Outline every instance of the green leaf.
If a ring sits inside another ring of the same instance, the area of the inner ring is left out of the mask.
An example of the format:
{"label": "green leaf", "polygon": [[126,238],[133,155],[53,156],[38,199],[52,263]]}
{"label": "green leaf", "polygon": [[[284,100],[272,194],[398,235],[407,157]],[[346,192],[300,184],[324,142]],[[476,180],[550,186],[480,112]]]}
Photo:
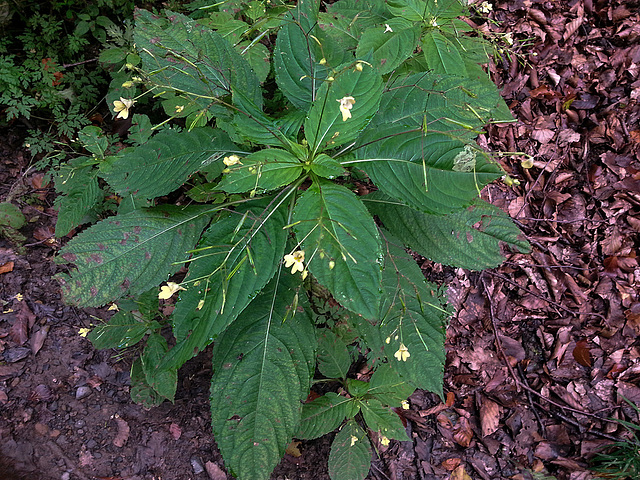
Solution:
{"label": "green leaf", "polygon": [[0,226],[5,226],[9,227],[13,229],[18,229],[24,226],[26,220],[24,216],[19,208],[12,204],[7,202],[2,202],[4,203],[0,203]]}
{"label": "green leaf", "polygon": [[137,210],[125,215],[114,216],[99,222],[71,240],[62,250],[56,261],[60,263],[67,262],[76,263],[77,269],[56,277],[61,284],[65,301],[80,306],[101,306],[128,293],[136,294],[143,292],[165,280],[169,274],[178,270],[187,257],[187,251],[193,247],[209,220],[210,207],[180,207],[167,205],[143,210]]}
{"label": "green leaf", "polygon": [[353,399],[348,399],[333,392],[329,392],[312,401],[304,404],[302,410],[300,425],[294,438],[304,439],[308,440],[318,438],[336,429],[344,420],[347,415],[348,411],[347,405],[355,403]]}
{"label": "green leaf", "polygon": [[421,32],[421,27],[403,18],[393,18],[383,25],[371,28],[365,31],[361,38],[356,51],[356,55],[360,58],[364,57],[371,52],[373,56],[373,64],[379,71],[383,75],[392,71],[411,55],[415,49]]}
{"label": "green leaf", "polygon": [[435,29],[430,29],[423,35],[422,42],[422,49],[429,68],[436,74],[444,73],[466,77],[467,73],[463,57],[456,44],[447,38]]}
{"label": "green leaf", "polygon": [[161,86],[174,89],[192,98],[199,97],[213,99],[240,91],[256,105],[261,108],[262,98],[259,83],[255,74],[248,63],[222,35],[181,14],[170,12],[170,18],[162,18],[144,10],[138,9],[135,14],[134,40],[142,59],[142,67],[144,71],[149,72],[151,81]]}
{"label": "green leaf", "polygon": [[315,98],[315,93],[320,83],[318,79],[326,78],[329,69],[319,63],[323,56],[322,51],[313,36],[317,38],[318,28],[317,19],[319,4],[319,0],[299,0],[296,7],[286,15],[276,41],[274,53],[274,69],[278,86],[293,105],[299,109],[306,112]]}
{"label": "green leaf", "polygon": [[327,6],[327,10],[332,17],[338,22],[337,28],[343,27],[356,41],[368,29],[381,24],[392,17],[384,0],[340,0]]}
{"label": "green leaf", "polygon": [[66,195],[61,195],[57,197],[54,204],[58,211],[58,217],[56,222],[55,233],[56,237],[62,237],[66,235],[74,228],[80,225],[85,217],[104,197],[104,193],[100,188],[95,173],[95,169],[86,168],[85,171],[89,177],[83,183],[72,188]]}
{"label": "green leaf", "polygon": [[258,81],[262,84],[267,78],[271,69],[270,60],[270,53],[266,46],[259,42],[254,42],[244,41],[236,45],[237,50],[245,57],[256,74]]}
{"label": "green leaf", "polygon": [[104,171],[104,177],[119,195],[124,196],[131,194],[138,197],[150,199],[170,193],[182,186],[192,174],[213,163],[219,164],[219,174],[224,167],[221,161],[223,157],[232,153],[243,154],[244,152],[235,145],[223,131],[206,127],[180,132],[169,130],[158,133],[143,145],[126,151]]}
{"label": "green leaf", "polygon": [[318,368],[324,377],[333,378],[340,378],[345,379],[351,365],[351,359],[345,343],[334,333],[330,330],[326,330],[318,337]]}
{"label": "green leaf", "polygon": [[159,395],[147,382],[140,357],[137,357],[132,365],[130,376],[131,378],[131,386],[130,395],[132,400],[136,403],[142,404],[146,408],[151,408],[159,405],[166,399]]}
{"label": "green leaf", "polygon": [[[366,346],[371,349],[373,358],[387,358],[392,367],[401,375],[403,379],[415,387],[431,391],[442,396],[442,382],[445,358],[444,346],[445,334],[445,319],[450,314],[441,306],[446,301],[438,295],[436,287],[425,282],[423,274],[413,258],[405,252],[400,242],[389,234],[385,233],[387,254],[383,274],[383,282],[384,296],[376,324],[360,318],[355,318],[356,329],[360,334]],[[395,357],[402,343],[407,349],[410,356],[404,361]]]}
{"label": "green leaf", "polygon": [[160,361],[166,354],[168,350],[167,340],[158,333],[153,333],[148,338],[143,353],[140,358],[145,376],[147,384],[157,392],[161,396],[173,402],[175,396],[177,385],[177,370],[172,370],[160,371],[155,368]]}
{"label": "green leaf", "polygon": [[228,468],[238,477],[253,480],[268,479],[273,469],[279,462],[299,425],[302,401],[307,397],[315,367],[315,333],[310,319],[304,311],[292,311],[292,306],[298,299],[299,280],[285,273],[281,281],[273,280],[251,304],[251,308],[243,313],[216,341],[213,351],[213,374],[211,386],[212,423],[215,438]]}
{"label": "green leaf", "polygon": [[383,404],[393,407],[400,407],[402,402],[408,398],[415,391],[415,387],[410,385],[401,378],[391,364],[383,364],[376,369],[371,377],[369,389],[368,393],[373,396]]}
{"label": "green leaf", "polygon": [[319,154],[307,168],[312,172],[321,177],[331,179],[343,175],[347,173],[338,161],[325,154]]}
{"label": "green leaf", "polygon": [[410,440],[400,418],[397,414],[388,407],[384,407],[380,401],[376,399],[370,398],[361,403],[361,411],[365,422],[370,429],[388,438],[403,441]]}
{"label": "green leaf", "polygon": [[295,232],[307,254],[308,268],[318,281],[328,289],[337,301],[345,307],[368,318],[376,317],[380,300],[380,284],[381,272],[380,268],[382,253],[375,223],[360,201],[345,187],[322,180],[316,182],[300,197],[294,210]]}
{"label": "green leaf", "polygon": [[368,474],[371,464],[371,446],[366,433],[354,420],[350,420],[343,427],[336,436],[332,444],[328,461],[329,475],[332,480],[363,480]]}
{"label": "green leaf", "polygon": [[106,152],[109,146],[109,141],[100,127],[93,126],[87,126],[78,132],[78,139],[87,150],[99,158],[104,158]]}
{"label": "green leaf", "polygon": [[150,328],[148,325],[135,318],[131,312],[119,311],[106,323],[98,325],[86,336],[96,349],[120,348],[126,348],[136,344],[141,340]]}
{"label": "green leaf", "polygon": [[[361,131],[365,128],[378,109],[381,98],[383,85],[381,75],[374,69],[363,63],[363,71],[358,71],[354,65],[344,65],[342,72],[335,75],[335,80],[323,82],[304,125],[305,136],[314,155],[324,150],[337,147],[356,139]],[[350,110],[351,117],[345,119],[340,109],[341,99],[352,97],[355,101]]]}
{"label": "green leaf", "polygon": [[212,342],[244,309],[273,276],[283,255],[287,237],[285,208],[268,207],[269,199],[247,203],[234,212],[214,222],[204,234],[189,266],[189,272],[183,283],[188,289],[182,292],[173,314],[174,334],[178,342],[166,357],[160,369],[177,368]]}
{"label": "green leaf", "polygon": [[398,17],[401,17],[413,21],[422,21],[427,19],[427,13],[429,9],[427,4],[435,0],[387,0],[387,5],[391,13]]}
{"label": "green leaf", "polygon": [[230,172],[226,174],[219,185],[219,189],[231,193],[240,193],[252,190],[259,192],[268,191],[291,183],[299,177],[303,170],[303,165],[297,157],[284,150],[271,148],[261,150],[241,159],[241,164],[229,167]]}
{"label": "green leaf", "polygon": [[394,235],[402,239],[404,243],[416,252],[438,263],[474,270],[481,270],[498,266],[504,261],[500,246],[501,241],[524,252],[529,252],[528,242],[518,237],[522,234],[510,218],[498,208],[478,199],[468,208],[460,212],[443,216],[432,215],[416,211],[376,192],[371,197],[371,203],[367,203],[371,210]]}

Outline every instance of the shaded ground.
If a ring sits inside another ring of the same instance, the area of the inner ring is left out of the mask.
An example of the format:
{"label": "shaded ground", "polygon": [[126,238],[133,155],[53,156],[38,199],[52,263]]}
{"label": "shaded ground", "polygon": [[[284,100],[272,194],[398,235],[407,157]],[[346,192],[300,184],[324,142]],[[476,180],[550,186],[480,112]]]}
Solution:
{"label": "shaded ground", "polygon": [[[590,478],[585,461],[598,445],[625,436],[611,417],[639,422],[622,397],[640,405],[640,334],[639,269],[636,256],[640,229],[640,106],[640,21],[637,2],[552,1],[548,2],[510,0],[496,3],[491,17],[503,23],[480,25],[489,34],[511,34],[516,43],[498,55],[491,71],[518,123],[494,126],[479,141],[493,151],[528,153],[534,165],[528,169],[523,156],[505,156],[499,160],[521,186],[491,185],[483,194],[517,219],[534,247],[530,255],[509,255],[503,267],[482,274],[448,270],[424,260],[423,267],[430,278],[451,283],[450,299],[460,309],[447,333],[446,405],[430,394],[417,391],[405,416],[412,441],[381,446],[370,479],[530,479],[535,471],[573,480]],[[29,162],[20,149],[20,126],[0,133],[0,200],[10,195],[31,222],[22,231],[28,238],[24,252],[0,238],[0,453],[30,479],[219,480],[226,478],[210,432],[208,398],[209,367],[205,353],[182,368],[176,402],[147,411],[129,401],[129,359],[110,351],[95,351],[77,331],[92,324],[92,317],[109,318],[105,310],[80,311],[60,304],[58,286],[51,278],[57,267],[50,261],[61,245],[51,238],[55,219],[52,190],[42,187],[40,175],[27,171]],[[301,457],[287,455],[272,477],[292,480],[325,479],[329,439],[300,444]]]}

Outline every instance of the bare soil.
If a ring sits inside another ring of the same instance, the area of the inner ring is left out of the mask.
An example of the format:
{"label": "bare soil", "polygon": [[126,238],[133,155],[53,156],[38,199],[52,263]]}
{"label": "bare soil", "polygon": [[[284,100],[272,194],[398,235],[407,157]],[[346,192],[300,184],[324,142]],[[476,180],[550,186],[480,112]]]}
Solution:
{"label": "bare soil", "polygon": [[[492,151],[523,152],[530,156],[507,155],[499,159],[508,173],[522,183],[512,188],[497,182],[482,193],[517,220],[533,247],[531,255],[507,253],[507,261],[499,269],[478,273],[445,268],[420,258],[425,274],[434,281],[450,283],[450,300],[459,309],[448,330],[444,404],[437,396],[419,390],[410,398],[411,409],[403,413],[411,440],[378,447],[369,479],[426,480],[528,480],[536,473],[571,480],[592,479],[587,462],[599,446],[627,437],[626,431],[611,419],[640,422],[624,398],[640,406],[640,270],[637,259],[640,224],[640,79],[640,19],[638,1],[559,1],[512,0],[495,2],[490,17],[501,23],[475,20],[487,34],[510,35],[515,44],[498,52],[490,70],[518,122],[491,126],[479,143]],[[180,370],[177,401],[148,410],[130,402],[130,356],[111,351],[96,351],[78,332],[100,319],[108,319],[111,311],[94,309],[80,310],[61,304],[58,284],[50,278],[58,271],[52,260],[62,244],[52,236],[55,218],[53,189],[42,184],[42,174],[29,169],[30,160],[21,147],[24,132],[18,123],[0,133],[0,200],[11,199],[30,221],[21,231],[28,238],[24,246],[0,238],[0,478],[83,480],[222,480],[228,478],[210,430],[208,351],[193,359]],[[297,445],[301,455],[287,454],[271,478],[281,480],[325,480],[330,437]]]}

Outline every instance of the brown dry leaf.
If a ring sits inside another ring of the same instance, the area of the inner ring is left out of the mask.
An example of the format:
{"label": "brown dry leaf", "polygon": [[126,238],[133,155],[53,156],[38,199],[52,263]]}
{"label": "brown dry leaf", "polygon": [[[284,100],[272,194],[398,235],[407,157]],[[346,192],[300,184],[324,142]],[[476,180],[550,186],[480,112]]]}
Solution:
{"label": "brown dry leaf", "polygon": [[467,473],[463,465],[460,465],[452,472],[449,478],[449,480],[472,480],[472,479]]}
{"label": "brown dry leaf", "polygon": [[592,365],[592,361],[588,344],[587,340],[581,340],[577,342],[575,347],[573,351],[573,356],[576,361],[582,366],[590,368]]}
{"label": "brown dry leaf", "polygon": [[288,444],[286,448],[285,453],[297,458],[301,457],[301,453],[298,447],[301,443],[300,441],[294,440]]}
{"label": "brown dry leaf", "polygon": [[1,265],[0,266],[0,274],[12,272],[14,267],[14,263],[12,260]]}
{"label": "brown dry leaf", "polygon": [[226,480],[227,476],[221,468],[216,464],[209,461],[205,463],[205,469],[208,475],[210,480]]}
{"label": "brown dry leaf", "polygon": [[48,325],[43,326],[37,331],[33,333],[30,339],[30,344],[32,351],[35,356],[38,352],[42,347],[47,336],[48,332],[50,328]]}
{"label": "brown dry leaf", "polygon": [[441,467],[448,471],[452,471],[457,468],[460,464],[461,462],[461,458],[455,457],[446,459],[441,463]]}
{"label": "brown dry leaf", "polygon": [[469,447],[470,444],[473,437],[473,432],[470,424],[467,418],[463,417],[460,417],[457,424],[453,427],[453,437],[456,442],[461,446],[465,447]]}
{"label": "brown dry leaf", "polygon": [[127,422],[123,419],[117,415],[114,418],[116,419],[118,431],[112,443],[117,447],[123,447],[127,441],[129,437],[130,432],[130,428]]}
{"label": "brown dry leaf", "polygon": [[182,434],[182,430],[181,430],[180,426],[175,423],[171,423],[169,427],[169,431],[171,435],[174,440],[179,440]]}
{"label": "brown dry leaf", "polygon": [[502,409],[497,403],[485,397],[482,397],[480,409],[480,417],[482,436],[485,437],[495,432],[498,428],[501,415]]}

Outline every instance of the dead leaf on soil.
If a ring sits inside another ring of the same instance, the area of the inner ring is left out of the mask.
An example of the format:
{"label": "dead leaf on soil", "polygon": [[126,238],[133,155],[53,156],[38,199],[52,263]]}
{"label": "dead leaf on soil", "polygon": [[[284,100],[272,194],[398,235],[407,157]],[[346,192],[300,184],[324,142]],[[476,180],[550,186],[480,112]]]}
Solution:
{"label": "dead leaf on soil", "polygon": [[0,274],[12,272],[14,267],[14,263],[12,260],[1,265],[0,266]]}
{"label": "dead leaf on soil", "polygon": [[301,457],[301,453],[298,447],[302,443],[299,441],[293,440],[288,444],[286,448],[285,453],[297,458]]}
{"label": "dead leaf on soil", "polygon": [[592,361],[588,344],[587,340],[581,340],[577,342],[575,347],[573,351],[573,356],[578,363],[583,366],[590,368],[592,365]]}
{"label": "dead leaf on soil", "polygon": [[179,440],[182,434],[182,430],[181,430],[180,426],[175,423],[171,423],[169,427],[169,431],[172,436],[173,440]]}
{"label": "dead leaf on soil", "polygon": [[117,447],[123,447],[127,441],[130,433],[130,428],[127,422],[116,414],[114,417],[117,423],[118,430],[116,435],[112,443]]}
{"label": "dead leaf on soil", "polygon": [[495,432],[498,428],[501,415],[502,409],[497,403],[485,397],[481,397],[480,416],[481,428],[483,438]]}
{"label": "dead leaf on soil", "polygon": [[48,325],[43,326],[37,331],[32,334],[30,341],[31,348],[34,355],[37,354],[42,347],[47,336],[50,328]]}
{"label": "dead leaf on soil", "polygon": [[208,475],[210,480],[226,480],[227,476],[221,468],[216,464],[212,462],[208,461],[205,465],[205,469]]}
{"label": "dead leaf on soil", "polygon": [[467,473],[463,465],[460,465],[452,472],[449,478],[449,480],[472,480],[470,476]]}

